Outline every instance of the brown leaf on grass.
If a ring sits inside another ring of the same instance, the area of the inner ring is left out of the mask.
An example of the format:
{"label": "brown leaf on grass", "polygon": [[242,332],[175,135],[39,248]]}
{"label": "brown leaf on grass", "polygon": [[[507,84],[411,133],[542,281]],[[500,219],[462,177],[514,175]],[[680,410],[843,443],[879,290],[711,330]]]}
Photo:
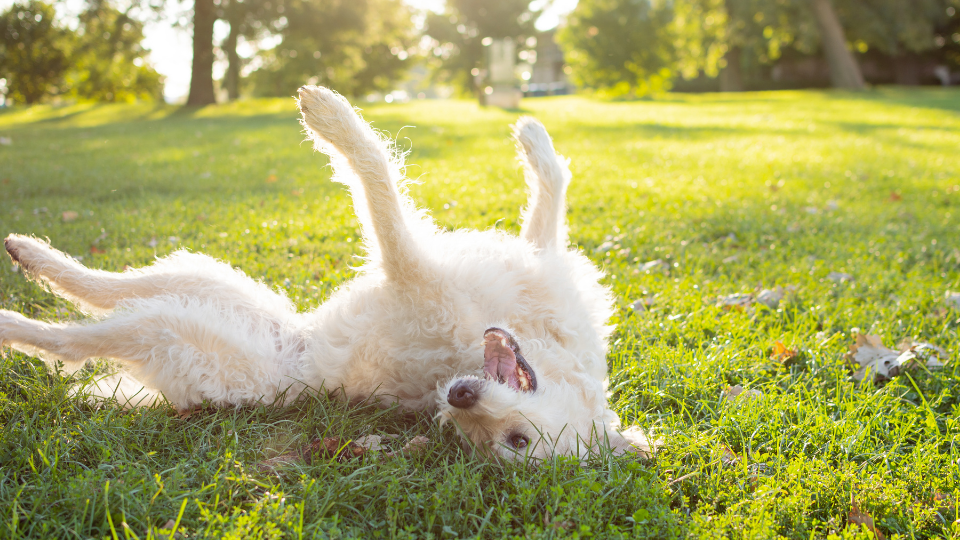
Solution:
{"label": "brown leaf on grass", "polygon": [[95,245],[91,245],[90,249],[90,253],[93,254],[102,254],[106,253],[106,251],[99,248]]}
{"label": "brown leaf on grass", "polygon": [[753,389],[749,390],[744,389],[741,385],[736,385],[732,386],[729,386],[724,389],[721,396],[722,401],[727,402],[743,402],[762,397],[764,395],[761,391]]}
{"label": "brown leaf on grass", "polygon": [[851,509],[848,515],[848,526],[866,527],[869,531],[873,532],[878,540],[884,540],[885,536],[876,527],[873,517],[860,509],[858,504],[854,497],[851,494]]}
{"label": "brown leaf on grass", "polygon": [[837,283],[843,283],[855,280],[854,279],[854,276],[850,274],[841,272],[832,271],[826,276],[828,280],[833,281]]}
{"label": "brown leaf on grass", "polygon": [[654,299],[651,295],[647,297],[641,298],[631,303],[630,306],[633,311],[640,313],[647,311],[654,303]]}
{"label": "brown leaf on grass", "polygon": [[774,310],[778,308],[780,302],[785,296],[784,290],[780,287],[773,289],[764,289],[756,296],[756,302],[764,305],[769,308]]}
{"label": "brown leaf on grass", "polygon": [[945,365],[938,359],[946,356],[945,350],[929,344],[910,341],[905,341],[900,344],[900,351],[895,351],[884,346],[880,336],[872,335],[857,334],[855,340],[845,358],[852,368],[860,367],[853,375],[855,380],[861,381],[869,375],[874,378],[889,379],[898,375],[906,370],[915,369],[922,365],[928,368],[938,368]]}
{"label": "brown leaf on grass", "polygon": [[271,183],[275,183],[279,180],[278,179],[277,175],[273,174],[270,174],[266,179],[266,183],[271,184]]}
{"label": "brown leaf on grass", "polygon": [[784,364],[797,357],[800,352],[796,349],[791,349],[787,347],[780,341],[776,341],[773,346],[771,353],[771,358],[782,364]]}
{"label": "brown leaf on grass", "polygon": [[61,213],[61,218],[63,222],[67,223],[75,221],[79,217],[79,213],[74,211],[65,211]]}
{"label": "brown leaf on grass", "polygon": [[199,412],[203,410],[203,405],[198,405],[191,408],[176,409],[176,417],[182,420],[186,420],[193,416],[193,414]]}
{"label": "brown leaf on grass", "polygon": [[304,460],[308,463],[312,463],[315,457],[325,459],[334,459],[341,463],[351,459],[360,458],[366,453],[367,449],[350,440],[337,437],[327,437],[315,439],[306,449],[303,454]]}
{"label": "brown leaf on grass", "polygon": [[891,191],[889,196],[889,200],[892,202],[897,202],[902,200],[902,195],[898,193],[895,191]]}
{"label": "brown leaf on grass", "polygon": [[952,496],[938,491],[935,491],[932,502],[932,506],[945,522],[950,522],[956,520],[958,517],[958,505]]}
{"label": "brown leaf on grass", "polygon": [[571,528],[575,525],[571,520],[558,520],[554,521],[552,517],[547,513],[543,517],[544,526],[549,527],[555,530],[566,530]]}
{"label": "brown leaf on grass", "polygon": [[740,457],[728,447],[726,445],[722,445],[722,450],[720,459],[721,463],[725,466],[734,466],[738,464],[740,460]]}
{"label": "brown leaf on grass", "polygon": [[400,451],[396,452],[387,452],[383,455],[387,457],[394,457],[402,453],[409,455],[417,454],[423,452],[427,447],[430,441],[426,436],[416,436],[409,441],[408,441]]}
{"label": "brown leaf on grass", "polygon": [[727,310],[745,311],[753,302],[755,298],[750,294],[733,294],[717,298],[716,306]]}
{"label": "brown leaf on grass", "polygon": [[639,266],[639,271],[644,272],[650,272],[658,270],[665,271],[669,270],[669,264],[660,258],[655,260],[647,261]]}

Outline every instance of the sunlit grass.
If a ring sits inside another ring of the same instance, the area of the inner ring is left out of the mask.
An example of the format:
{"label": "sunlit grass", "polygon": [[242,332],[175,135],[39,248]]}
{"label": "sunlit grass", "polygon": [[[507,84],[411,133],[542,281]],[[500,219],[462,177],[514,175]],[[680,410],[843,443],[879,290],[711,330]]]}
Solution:
{"label": "sunlit grass", "polygon": [[[176,516],[188,536],[452,537],[456,536],[817,537],[845,533],[852,497],[888,537],[959,536],[960,402],[957,361],[959,313],[944,301],[946,291],[960,289],[960,91],[883,89],[860,94],[809,92],[670,96],[659,101],[601,102],[571,97],[524,100],[522,112],[481,109],[472,103],[427,101],[366,107],[363,114],[407,149],[413,196],[444,226],[518,230],[517,215],[526,198],[507,125],[523,113],[543,120],[575,174],[569,193],[571,240],[605,269],[620,306],[610,355],[612,400],[626,422],[652,428],[665,443],[653,460],[616,459],[581,467],[562,461],[534,469],[480,462],[461,453],[450,430],[439,430],[427,416],[346,405],[320,396],[287,410],[248,409],[211,411],[182,420],[163,409],[127,413],[90,407],[67,395],[68,379],[46,373],[39,361],[8,351],[2,362],[0,409],[5,426],[0,447],[0,528],[6,536],[147,537]],[[0,112],[0,134],[13,144],[0,146],[0,231],[40,235],[94,267],[113,270],[142,265],[181,246],[222,258],[288,293],[303,310],[312,308],[352,275],[358,263],[357,226],[345,189],[330,182],[326,160],[303,142],[292,99],[242,102],[193,112],[150,105],[43,107]],[[352,437],[375,433],[425,434],[436,444],[420,456],[381,462],[315,463],[274,475],[258,471],[255,463],[324,433]],[[882,335],[889,346],[912,337],[950,350],[946,370],[917,371],[880,386],[854,384],[843,359],[854,329]],[[0,264],[0,306],[47,320],[79,317],[70,305]],[[780,286],[789,292],[778,309],[723,310],[717,297]],[[785,368],[769,356],[776,340],[801,351],[799,360]],[[736,384],[763,392],[759,399],[725,403],[720,392]],[[647,273],[639,265],[658,258],[670,265]],[[853,281],[830,281],[829,272],[850,273]],[[639,313],[628,306],[645,297],[650,308]]]}

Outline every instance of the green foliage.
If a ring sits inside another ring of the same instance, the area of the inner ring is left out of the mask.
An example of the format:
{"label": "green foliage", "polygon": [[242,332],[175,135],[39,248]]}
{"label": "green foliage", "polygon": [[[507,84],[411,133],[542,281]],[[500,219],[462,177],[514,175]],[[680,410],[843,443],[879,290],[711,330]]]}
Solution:
{"label": "green foliage", "polygon": [[143,24],[120,12],[105,2],[91,2],[80,17],[80,28],[76,32],[56,24],[54,7],[35,0],[26,4],[14,4],[0,19],[0,77],[7,78],[8,96],[17,103],[35,103],[50,96],[66,96],[103,101],[127,101],[158,98],[162,92],[161,76],[144,62],[147,53],[140,44],[143,38]]}
{"label": "green foliage", "polygon": [[454,84],[468,95],[477,92],[474,72],[485,68],[485,51],[483,43],[485,38],[499,39],[512,38],[517,44],[518,53],[525,48],[526,42],[537,34],[534,24],[540,12],[531,9],[529,0],[448,0],[444,13],[428,12],[423,33],[434,40],[432,50],[427,55],[427,60],[436,81]]}
{"label": "green foliage", "polygon": [[132,101],[138,99],[161,99],[163,86],[161,76],[144,61],[148,53],[141,45],[143,38],[143,23],[114,8],[104,1],[89,2],[87,9],[80,16],[80,27],[75,48],[71,56],[71,67],[66,76],[66,87],[71,95],[99,101]]}
{"label": "green foliage", "polygon": [[677,54],[673,43],[674,37],[672,25],[673,15],[672,4],[665,2],[654,3],[649,0],[581,0],[567,19],[567,23],[556,35],[565,52],[565,58],[572,71],[572,78],[577,85],[600,89],[611,95],[639,96],[663,92],[669,89]]}
{"label": "green foliage", "polygon": [[906,2],[899,0],[834,0],[837,13],[843,23],[849,41],[862,43],[861,49],[868,47],[876,48],[886,54],[895,56],[909,52],[921,52],[934,49],[936,45],[934,41],[935,28],[949,19],[946,8],[959,5],[955,0],[913,0]]}
{"label": "green foliage", "polygon": [[255,94],[273,96],[289,94],[305,82],[333,87],[345,95],[362,96],[370,92],[388,90],[403,74],[410,63],[415,42],[410,13],[404,4],[391,0],[342,0],[319,2],[307,0],[290,0],[284,4],[284,16],[288,24],[281,31],[283,38],[280,44],[272,50],[262,53],[263,66],[250,75]]}
{"label": "green foliage", "polygon": [[732,49],[739,49],[744,65],[768,64],[779,58],[782,50],[788,46],[807,53],[815,52],[819,39],[815,23],[802,0],[678,0],[674,3],[679,68],[684,77],[693,78],[702,72],[715,77],[720,69],[726,66],[725,54]]}
{"label": "green foliage", "polygon": [[17,103],[35,103],[47,95],[59,93],[69,62],[68,56],[71,45],[71,33],[55,25],[55,12],[52,6],[36,0],[24,4],[16,3],[0,16],[0,78],[7,79],[8,97]]}
{"label": "green foliage", "polygon": [[[49,373],[38,360],[8,350],[0,360],[0,537],[169,538],[172,519],[186,538],[864,538],[870,534],[847,525],[853,497],[887,538],[958,538],[960,436],[960,311],[943,301],[945,290],[960,291],[960,181],[955,156],[960,143],[960,91],[880,89],[860,93],[778,92],[714,95],[669,95],[660,101],[600,102],[574,97],[525,100],[523,113],[482,108],[471,102],[427,101],[369,107],[363,112],[377,127],[411,139],[412,196],[444,227],[520,229],[516,218],[527,197],[507,126],[521,113],[542,118],[561,152],[572,159],[568,206],[571,241],[604,270],[618,305],[609,355],[611,403],[627,423],[651,429],[665,443],[654,459],[602,459],[580,466],[561,459],[535,467],[477,461],[460,449],[452,428],[439,429],[429,416],[342,402],[320,393],[283,410],[251,407],[204,411],[184,420],[165,407],[128,412],[89,405],[70,395],[71,376]],[[90,267],[113,271],[145,265],[179,247],[211,254],[286,292],[301,310],[312,309],[355,274],[358,228],[345,187],[331,182],[326,160],[303,144],[292,99],[246,101],[187,113],[162,104],[43,106],[0,112],[0,132],[13,141],[0,152],[0,231],[44,235]],[[843,358],[854,328],[881,335],[889,346],[909,337],[949,349],[944,370],[915,370],[884,385],[857,384]],[[423,454],[395,460],[338,463],[324,460],[269,472],[256,467],[264,459],[323,435],[350,437],[391,434],[428,436],[433,443]],[[80,320],[80,312],[2,262],[0,266],[0,307],[45,320]],[[776,309],[723,310],[716,297],[778,286],[795,287]],[[802,352],[796,362],[783,366],[767,352],[776,340]],[[722,402],[723,388],[736,384],[763,392],[754,400]],[[657,258],[671,265],[647,272],[638,265]],[[628,307],[641,297],[653,299],[644,312]],[[851,273],[852,281],[832,282],[832,271]],[[77,220],[62,221],[64,211],[79,212]]]}

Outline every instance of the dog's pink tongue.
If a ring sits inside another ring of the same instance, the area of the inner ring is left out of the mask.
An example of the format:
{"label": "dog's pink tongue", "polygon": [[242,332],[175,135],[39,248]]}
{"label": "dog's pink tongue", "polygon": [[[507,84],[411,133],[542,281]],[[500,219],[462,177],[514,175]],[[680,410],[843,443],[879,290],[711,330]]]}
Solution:
{"label": "dog's pink tongue", "polygon": [[519,392],[520,386],[517,374],[517,361],[514,352],[507,344],[507,337],[496,331],[485,333],[484,372],[496,380],[502,380]]}

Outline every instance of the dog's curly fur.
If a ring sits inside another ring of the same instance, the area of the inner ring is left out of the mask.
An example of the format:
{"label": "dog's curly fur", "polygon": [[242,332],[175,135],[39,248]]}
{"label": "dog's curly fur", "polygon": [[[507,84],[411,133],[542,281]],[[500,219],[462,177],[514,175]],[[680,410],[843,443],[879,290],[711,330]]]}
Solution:
{"label": "dog's curly fur", "polygon": [[201,254],[179,251],[147,268],[116,273],[89,269],[34,237],[11,235],[5,239],[6,250],[23,271],[99,319],[88,324],[43,323],[9,311],[0,311],[0,344],[77,368],[88,358],[105,357],[123,362],[122,377],[101,382],[98,391],[128,404],[153,404],[160,394],[177,408],[188,408],[207,400],[220,406],[276,402],[278,395],[290,399],[308,388],[328,388],[354,400],[373,396],[382,403],[398,402],[409,409],[432,410],[484,453],[509,458],[563,454],[583,457],[606,446],[617,452],[651,450],[640,430],[620,430],[618,416],[607,406],[605,357],[612,303],[610,292],[598,282],[601,274],[584,255],[567,247],[564,196],[570,176],[566,160],[557,155],[541,123],[522,117],[513,128],[530,193],[519,238],[495,230],[440,232],[427,215],[416,209],[405,193],[401,157],[339,94],[321,87],[305,86],[298,91],[302,122],[317,149],[329,155],[338,181],[349,186],[362,229],[367,259],[357,278],[346,284],[314,312],[298,314],[287,298],[225,264]]}

